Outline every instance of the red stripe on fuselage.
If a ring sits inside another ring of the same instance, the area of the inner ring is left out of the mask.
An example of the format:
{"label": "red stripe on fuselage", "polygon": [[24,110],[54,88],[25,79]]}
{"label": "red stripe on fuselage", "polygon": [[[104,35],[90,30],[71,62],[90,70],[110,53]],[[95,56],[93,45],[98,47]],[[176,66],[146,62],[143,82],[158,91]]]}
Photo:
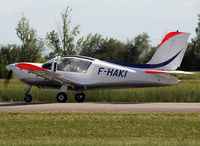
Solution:
{"label": "red stripe on fuselage", "polygon": [[152,74],[156,74],[167,73],[163,71],[158,71],[148,70],[146,71],[145,72],[145,73]]}
{"label": "red stripe on fuselage", "polygon": [[17,67],[21,69],[32,70],[46,71],[47,71],[47,70],[38,66],[32,64],[26,63],[19,63],[18,62]]}
{"label": "red stripe on fuselage", "polygon": [[184,33],[185,32],[171,32],[167,34],[162,41],[158,47],[158,48],[166,41],[176,35]]}

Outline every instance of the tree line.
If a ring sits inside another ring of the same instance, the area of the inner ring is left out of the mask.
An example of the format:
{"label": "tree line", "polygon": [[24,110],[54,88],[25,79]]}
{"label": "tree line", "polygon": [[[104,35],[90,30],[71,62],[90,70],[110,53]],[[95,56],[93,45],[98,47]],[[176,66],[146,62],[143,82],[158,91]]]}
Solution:
{"label": "tree line", "polygon": [[[0,78],[5,78],[8,72],[5,67],[9,64],[17,62],[44,62],[58,55],[64,56],[71,55],[79,55],[88,56],[104,60],[111,61],[115,61],[131,63],[141,64],[145,63],[150,60],[155,51],[158,48],[150,45],[150,36],[146,33],[142,33],[138,35],[133,39],[129,39],[125,42],[112,38],[105,38],[99,34],[89,34],[85,37],[79,37],[80,32],[79,25],[72,26],[71,19],[71,14],[72,10],[68,7],[61,13],[62,22],[58,31],[54,30],[47,32],[45,38],[40,38],[37,34],[36,30],[30,26],[30,22],[23,14],[22,17],[19,21],[16,27],[16,32],[17,36],[21,41],[21,45],[12,44],[4,45],[0,45]],[[189,44],[180,69],[185,70],[193,70],[200,71],[200,15],[198,15],[198,23],[196,29],[196,35]],[[44,57],[41,56],[48,48],[52,51]]]}

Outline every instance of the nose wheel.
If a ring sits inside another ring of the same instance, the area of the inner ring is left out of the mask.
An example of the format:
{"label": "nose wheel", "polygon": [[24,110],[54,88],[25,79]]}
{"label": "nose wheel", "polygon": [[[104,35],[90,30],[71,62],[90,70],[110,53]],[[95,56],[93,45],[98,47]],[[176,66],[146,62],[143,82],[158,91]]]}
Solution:
{"label": "nose wheel", "polygon": [[63,92],[61,92],[57,94],[57,101],[61,103],[62,103],[66,102],[68,98],[67,99],[67,94]]}
{"label": "nose wheel", "polygon": [[75,100],[79,103],[84,102],[85,98],[85,94],[83,93],[77,93],[75,96]]}
{"label": "nose wheel", "polygon": [[32,101],[32,96],[29,94],[28,94],[24,96],[24,101],[28,103]]}
{"label": "nose wheel", "polygon": [[32,96],[29,94],[28,94],[30,91],[32,86],[27,86],[29,87],[25,88],[24,101],[28,103],[32,101]]}

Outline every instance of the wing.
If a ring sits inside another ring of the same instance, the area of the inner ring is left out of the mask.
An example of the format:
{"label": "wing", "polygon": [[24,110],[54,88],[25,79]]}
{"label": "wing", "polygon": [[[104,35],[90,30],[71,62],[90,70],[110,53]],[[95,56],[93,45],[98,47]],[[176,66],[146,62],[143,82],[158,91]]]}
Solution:
{"label": "wing", "polygon": [[23,69],[27,71],[28,72],[41,77],[45,79],[50,80],[56,81],[61,83],[61,84],[65,83],[73,85],[81,85],[81,84],[65,77],[60,74],[57,73],[53,71],[50,71],[35,65],[27,63],[18,63],[17,67],[21,69]]}
{"label": "wing", "polygon": [[152,74],[197,74],[193,72],[177,71],[178,70],[173,71],[169,71],[155,70],[146,70],[145,73]]}

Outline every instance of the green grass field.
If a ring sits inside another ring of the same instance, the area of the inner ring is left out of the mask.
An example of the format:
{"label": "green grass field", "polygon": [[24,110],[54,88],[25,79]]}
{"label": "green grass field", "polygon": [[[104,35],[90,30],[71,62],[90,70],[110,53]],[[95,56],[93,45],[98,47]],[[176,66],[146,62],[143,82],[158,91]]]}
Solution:
{"label": "green grass field", "polygon": [[[177,85],[165,87],[143,88],[116,89],[108,90],[100,90],[86,91],[86,102],[200,102],[200,73],[199,73],[195,75],[179,75],[178,78],[181,79],[181,83]],[[16,79],[11,80],[9,85],[8,85],[5,89],[3,84],[4,82],[3,78],[0,81],[0,101],[23,101],[24,89],[27,86]],[[33,88],[30,93],[31,93],[33,97],[33,101],[42,101],[55,102],[56,100],[56,96],[58,92],[58,90],[46,89],[39,89],[35,87],[33,87]],[[68,92],[68,102],[75,102],[74,99],[74,93],[72,92]]]}
{"label": "green grass field", "polygon": [[45,145],[49,144],[54,145],[123,145],[194,145],[200,145],[200,113],[87,113],[65,112],[53,112],[49,113],[35,112],[0,112],[0,145]]}

